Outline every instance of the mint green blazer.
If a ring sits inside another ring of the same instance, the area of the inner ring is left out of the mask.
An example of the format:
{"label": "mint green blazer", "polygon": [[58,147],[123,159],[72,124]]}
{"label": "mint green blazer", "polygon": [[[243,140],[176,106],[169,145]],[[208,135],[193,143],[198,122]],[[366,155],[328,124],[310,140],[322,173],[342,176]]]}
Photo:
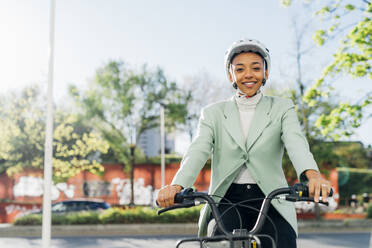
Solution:
{"label": "mint green blazer", "polygon": [[[288,186],[282,168],[282,158],[285,146],[298,176],[309,169],[318,170],[317,165],[309,149],[308,143],[301,129],[296,113],[294,105],[291,100],[277,97],[263,96],[257,106],[246,141],[243,136],[238,109],[234,98],[207,106],[202,110],[196,134],[193,141],[187,150],[181,162],[180,168],[173,179],[172,184],[177,184],[185,187],[192,187],[200,171],[209,157],[211,157],[211,180],[209,190],[209,194],[224,196],[227,190],[239,172],[242,166],[246,166],[260,188],[266,195],[275,189]],[[293,203],[283,200],[273,200],[272,204],[278,211],[291,225],[297,234],[297,224],[295,208]],[[206,204],[201,211],[199,222],[199,236],[205,236],[207,232],[207,226],[210,216],[210,208]],[[215,198],[217,202],[221,199]]]}

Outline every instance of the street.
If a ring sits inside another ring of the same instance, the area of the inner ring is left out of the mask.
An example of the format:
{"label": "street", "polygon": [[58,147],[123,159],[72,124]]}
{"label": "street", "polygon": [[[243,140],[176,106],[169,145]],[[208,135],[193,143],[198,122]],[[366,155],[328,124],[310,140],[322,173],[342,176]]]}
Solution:
{"label": "street", "polygon": [[[52,239],[52,248],[59,248],[71,247],[92,248],[99,247],[110,248],[154,248],[175,247],[177,240],[181,239],[181,236],[162,236],[110,237],[72,237],[56,238]],[[328,248],[345,247],[350,248],[354,247],[363,248],[372,248],[370,239],[371,233],[365,232],[359,232],[355,233],[301,233],[297,242],[299,248],[311,248],[315,247]],[[41,247],[41,238],[0,238],[0,247],[5,248],[12,248],[16,247],[29,248],[37,248]],[[182,246],[189,248],[198,246]]]}

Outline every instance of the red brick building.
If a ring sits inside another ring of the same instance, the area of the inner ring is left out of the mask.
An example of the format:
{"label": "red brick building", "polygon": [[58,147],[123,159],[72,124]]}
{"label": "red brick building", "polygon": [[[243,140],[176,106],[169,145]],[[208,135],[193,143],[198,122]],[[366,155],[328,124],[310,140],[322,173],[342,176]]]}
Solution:
{"label": "red brick building", "polygon": [[[102,176],[95,175],[89,172],[84,171],[69,179],[64,183],[58,183],[52,186],[52,198],[54,202],[63,200],[81,198],[89,198],[102,199],[113,205],[124,205],[129,203],[130,195],[130,184],[129,177],[124,173],[122,164],[104,164],[105,171]],[[33,209],[40,209],[42,204],[43,183],[41,170],[26,170],[11,178],[5,173],[0,174],[0,223],[11,223],[19,215]],[[135,182],[134,188],[135,200],[135,204],[140,205],[153,205],[158,190],[161,186],[161,176],[160,165],[148,164],[140,164],[135,166],[134,174]],[[209,185],[211,172],[209,168],[204,168],[200,173],[196,181],[195,186],[199,191],[206,191]],[[170,184],[172,179],[179,167],[179,163],[166,164],[165,179],[165,184]],[[336,201],[338,196],[337,179],[337,171],[333,170],[329,175],[331,183],[336,191]]]}
{"label": "red brick building", "polygon": [[[52,186],[52,197],[53,201],[59,201],[68,199],[85,198],[96,198],[104,200],[112,205],[121,205],[129,203],[130,191],[130,184],[129,177],[124,173],[123,166],[119,164],[104,164],[105,171],[102,176],[95,175],[89,172],[85,171],[69,179],[64,183],[58,183]],[[29,210],[41,208],[43,187],[42,170],[26,170],[16,175],[12,178],[8,177],[6,173],[0,174],[0,223],[8,222],[12,222],[16,216]],[[134,187],[135,203],[139,205],[152,205],[158,190],[161,186],[161,176],[160,165],[146,164],[140,164],[135,167],[134,173],[135,183]],[[195,187],[199,190],[207,190],[210,180],[210,169],[203,169],[196,181]],[[172,179],[179,167],[179,163],[166,164],[165,179],[165,183],[170,184]]]}

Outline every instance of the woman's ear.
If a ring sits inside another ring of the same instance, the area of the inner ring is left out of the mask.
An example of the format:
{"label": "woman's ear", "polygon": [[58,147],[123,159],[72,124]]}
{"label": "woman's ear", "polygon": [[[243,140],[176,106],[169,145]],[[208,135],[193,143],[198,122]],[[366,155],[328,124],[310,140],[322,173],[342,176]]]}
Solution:
{"label": "woman's ear", "polygon": [[264,78],[267,80],[269,76],[269,74],[268,70],[265,70],[265,73]]}
{"label": "woman's ear", "polygon": [[233,78],[231,74],[231,73],[230,69],[229,72],[228,77],[230,82],[233,83],[234,82]]}

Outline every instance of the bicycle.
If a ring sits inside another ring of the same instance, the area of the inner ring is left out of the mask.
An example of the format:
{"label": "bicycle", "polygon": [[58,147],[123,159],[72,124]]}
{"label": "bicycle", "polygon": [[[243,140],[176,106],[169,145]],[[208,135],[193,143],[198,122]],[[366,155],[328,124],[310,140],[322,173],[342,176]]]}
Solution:
{"label": "bicycle", "polygon": [[[187,188],[176,194],[174,202],[178,204],[165,208],[158,211],[158,215],[171,210],[181,208],[187,208],[206,203],[210,205],[213,218],[215,219],[217,227],[223,235],[221,235],[210,237],[202,237],[190,238],[181,240],[177,243],[176,248],[179,248],[181,244],[192,242],[198,242],[201,248],[212,247],[216,247],[211,245],[219,241],[219,247],[242,248],[262,248],[260,238],[266,238],[271,239],[272,247],[276,248],[277,232],[274,240],[271,236],[263,234],[258,234],[262,227],[266,219],[270,205],[271,199],[280,199],[294,202],[299,201],[314,201],[314,199],[309,196],[308,188],[305,184],[299,183],[292,186],[277,189],[273,191],[264,198],[259,212],[255,225],[249,232],[245,229],[236,229],[231,233],[225,229],[224,225],[221,218],[221,214],[218,209],[217,204],[213,198],[213,195],[210,195],[204,192],[194,192],[192,188]],[[240,205],[245,201],[243,201],[236,203],[231,203],[230,209]],[[320,200],[319,203],[328,205],[328,202],[324,202]],[[333,196],[333,192],[332,188],[329,196]],[[273,223],[275,231],[276,229],[274,223]]]}

